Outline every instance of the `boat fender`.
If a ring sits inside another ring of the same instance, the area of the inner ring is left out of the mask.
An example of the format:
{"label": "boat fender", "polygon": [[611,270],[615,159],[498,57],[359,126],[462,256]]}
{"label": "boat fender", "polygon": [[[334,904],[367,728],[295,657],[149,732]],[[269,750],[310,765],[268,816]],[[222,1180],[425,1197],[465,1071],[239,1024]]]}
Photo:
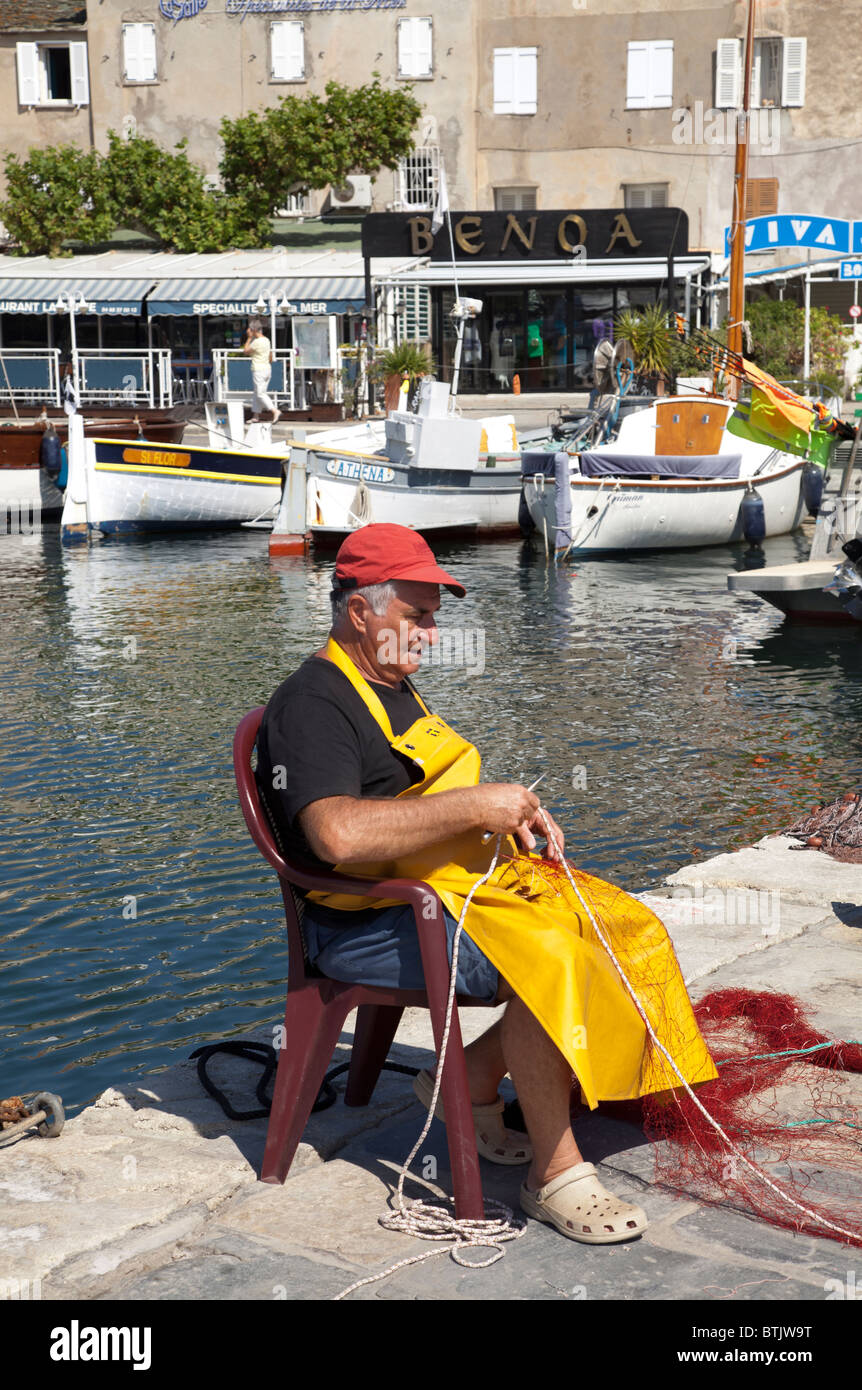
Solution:
{"label": "boat fender", "polygon": [[757,544],[765,538],[766,530],[764,505],[762,497],[750,483],[740,505],[740,511],[744,538],[750,544]]}
{"label": "boat fender", "polygon": [[802,494],[808,513],[812,516],[817,516],[821,505],[824,487],[824,470],[815,463],[807,461],[802,470]]}
{"label": "boat fender", "polygon": [[68,479],[68,454],[67,449],[64,445],[61,449],[61,464],[59,473],[56,479],[55,486],[62,491],[66,490]]}
{"label": "boat fender", "polygon": [[49,423],[40,444],[39,457],[40,467],[53,479],[60,473],[62,461],[62,452],[59,437],[53,425]]}

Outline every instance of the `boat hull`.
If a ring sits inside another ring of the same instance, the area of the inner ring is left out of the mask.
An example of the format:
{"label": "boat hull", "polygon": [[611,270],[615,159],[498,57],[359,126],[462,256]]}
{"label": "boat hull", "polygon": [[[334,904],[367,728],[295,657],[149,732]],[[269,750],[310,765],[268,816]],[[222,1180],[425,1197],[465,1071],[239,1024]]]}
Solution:
{"label": "boat hull", "polygon": [[307,526],[319,544],[370,522],[390,522],[423,531],[509,536],[518,532],[518,511],[521,483],[520,456],[496,456],[496,465],[489,468],[483,458],[476,469],[435,469],[392,462],[386,457],[309,449],[307,459]]}
{"label": "boat hull", "polygon": [[[571,524],[572,552],[643,550],[698,547],[727,544],[744,539],[740,507],[748,485],[747,480],[663,479],[603,479],[575,477],[570,479],[572,510]],[[751,479],[763,501],[767,536],[785,534],[799,526],[806,511],[801,492],[802,459],[774,472]],[[556,531],[554,483],[539,475],[525,479],[525,499],[536,529],[554,548]]]}
{"label": "boat hull", "polygon": [[139,441],[96,439],[86,442],[87,518],[90,526],[106,534],[143,533],[153,531],[202,529],[237,526],[255,519],[278,504],[283,479],[283,459],[281,453],[264,454],[253,451],[217,450],[195,446],[167,449]]}

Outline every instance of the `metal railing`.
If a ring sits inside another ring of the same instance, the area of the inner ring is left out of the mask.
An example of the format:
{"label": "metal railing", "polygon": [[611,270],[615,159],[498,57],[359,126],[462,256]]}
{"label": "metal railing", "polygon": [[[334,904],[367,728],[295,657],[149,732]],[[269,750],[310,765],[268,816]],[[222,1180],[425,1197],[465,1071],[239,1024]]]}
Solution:
{"label": "metal railing", "polygon": [[173,403],[173,382],[170,349],[100,349],[94,348],[77,350],[78,387],[80,404],[135,405],[148,405],[152,407],[170,407]]}
{"label": "metal railing", "polygon": [[29,349],[1,349],[0,354],[0,400],[13,401],[24,404],[36,404],[43,403],[60,406],[59,349],[36,351]]}
{"label": "metal railing", "polygon": [[[251,359],[240,350],[214,349],[212,353],[213,367],[213,391],[215,402],[221,402],[249,398],[252,392]],[[305,403],[302,376],[297,377],[295,362],[295,353],[293,349],[277,349],[274,354],[268,391],[276,398],[279,405],[289,410],[303,407]]]}

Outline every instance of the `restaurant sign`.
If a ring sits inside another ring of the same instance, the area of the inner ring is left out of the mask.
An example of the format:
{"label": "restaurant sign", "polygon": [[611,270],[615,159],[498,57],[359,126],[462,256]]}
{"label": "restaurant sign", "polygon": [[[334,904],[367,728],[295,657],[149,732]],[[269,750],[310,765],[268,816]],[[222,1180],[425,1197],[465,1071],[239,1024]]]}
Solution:
{"label": "restaurant sign", "polygon": [[[0,299],[0,314],[33,314],[42,315],[56,312],[56,301],[52,299],[10,299]],[[86,312],[102,316],[130,316],[139,315],[141,311],[141,300],[131,301],[90,301]]]}
{"label": "restaurant sign", "polygon": [[[521,211],[517,212],[451,211],[451,224],[458,259],[515,261],[583,258],[592,259],[684,255],[688,252],[688,216],[680,208]],[[435,262],[451,260],[449,233],[445,224],[434,234],[431,214],[371,213],[362,222],[362,251],[364,256],[424,256]]]}
{"label": "restaurant sign", "polygon": [[[404,9],[407,0],[225,0],[224,13],[228,16],[238,17],[242,23],[249,14],[303,14],[315,12],[336,12]],[[175,25],[181,20],[193,18],[207,8],[208,0],[159,0],[159,12]]]}

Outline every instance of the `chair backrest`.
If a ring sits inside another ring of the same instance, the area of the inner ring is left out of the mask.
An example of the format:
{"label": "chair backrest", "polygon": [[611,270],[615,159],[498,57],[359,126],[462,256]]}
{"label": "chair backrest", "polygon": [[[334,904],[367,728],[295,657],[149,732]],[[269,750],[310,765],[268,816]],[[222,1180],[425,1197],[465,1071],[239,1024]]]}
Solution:
{"label": "chair backrest", "polygon": [[252,756],[264,710],[264,706],[259,706],[244,716],[236,730],[233,747],[234,769],[241,809],[251,836],[260,851],[281,878],[289,879],[290,869],[279,850],[262,805],[251,761]]}

